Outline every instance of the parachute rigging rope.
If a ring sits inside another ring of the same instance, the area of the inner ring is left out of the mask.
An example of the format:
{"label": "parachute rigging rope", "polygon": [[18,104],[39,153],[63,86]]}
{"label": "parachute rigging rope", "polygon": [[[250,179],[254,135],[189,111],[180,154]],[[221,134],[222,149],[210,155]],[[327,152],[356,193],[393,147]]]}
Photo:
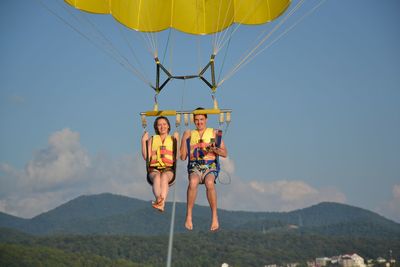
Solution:
{"label": "parachute rigging rope", "polygon": [[[319,3],[293,23],[292,25],[285,30],[268,44],[264,47],[259,50],[260,46],[266,42],[276,30],[280,28],[284,22],[286,22],[288,18],[294,14],[304,4],[305,0],[300,0],[297,4],[293,9],[289,11],[287,15],[265,36],[263,38],[250,52],[245,54],[240,61],[218,84],[219,86],[224,82],[230,78],[235,74],[243,67],[253,60],[257,56],[278,41],[285,35],[294,28],[304,19],[310,15],[323,4],[327,0],[319,0]],[[266,31],[259,35],[262,36]]]}
{"label": "parachute rigging rope", "polygon": [[[59,14],[54,10],[47,5],[49,4],[45,4],[43,0],[36,0],[38,4],[42,6],[46,10],[60,21],[69,27],[90,43],[95,47],[104,53],[109,56],[115,61],[129,72],[132,73],[143,82],[152,88],[151,82],[136,68],[131,64],[127,58],[121,55],[115,47],[106,47],[102,46],[95,42],[95,40],[87,34],[80,30],[65,18]],[[80,23],[78,18],[68,9],[62,4],[62,8],[75,20]]]}
{"label": "parachute rigging rope", "polygon": [[171,28],[169,28],[167,41],[164,49],[163,61],[161,62],[165,62],[165,59],[169,45],[170,38],[171,32]]}
{"label": "parachute rigging rope", "polygon": [[[154,57],[158,57],[158,46],[157,33],[153,32],[148,32],[144,31],[145,36],[147,37],[148,43],[149,44],[150,44],[152,52]],[[143,19],[143,20],[148,21],[150,25],[149,24],[150,28],[153,28],[151,24],[152,20],[150,19],[152,14],[149,14],[148,11]],[[139,7],[139,11],[137,12],[141,13],[140,7],[141,9],[142,5],[140,3]]]}
{"label": "parachute rigging rope", "polygon": [[226,59],[230,45],[231,40],[232,36],[231,34],[229,37],[228,45],[227,43],[227,48],[225,50],[224,56],[222,62],[220,70],[218,76],[217,80],[217,84],[219,83],[222,72],[226,61]]}
{"label": "parachute rigging rope", "polygon": [[[213,39],[213,53],[216,54],[217,54],[218,50],[217,52],[218,49],[217,49],[220,37],[221,36],[223,31],[216,33]],[[226,10],[224,18],[223,25],[225,25],[228,17],[228,11],[230,10],[233,1],[230,1],[229,4],[228,8]],[[219,29],[220,24],[219,24],[221,12],[221,7],[222,5],[220,3],[218,14],[218,20],[217,28]],[[230,28],[231,31],[232,29],[232,27],[228,27]],[[223,37],[225,34],[224,32],[224,34]]]}
{"label": "parachute rigging rope", "polygon": [[[164,51],[163,58],[162,62],[165,62],[166,54],[167,56],[167,51],[169,50],[171,54],[169,57],[170,62],[171,61],[172,55],[172,49],[170,43],[171,34],[172,30],[170,27],[168,33],[167,41],[165,45]],[[167,71],[171,72],[171,69],[173,68],[169,67],[171,68]],[[171,64],[169,65],[171,66]]]}
{"label": "parachute rigging rope", "polygon": [[[171,72],[172,72],[173,66],[173,55],[175,44],[175,34],[171,34],[172,37],[171,38],[170,43],[172,43],[168,46],[170,47],[169,50],[169,69],[167,69]],[[172,33],[174,32],[173,30]]]}
{"label": "parachute rigging rope", "polygon": [[[171,267],[172,254],[173,240],[175,221],[176,201],[176,195],[177,185],[174,186],[173,195],[173,199],[171,215],[171,219],[169,236],[168,247],[167,262],[166,267]],[[186,87],[186,80],[184,80],[184,84],[182,92],[181,103],[181,110],[183,110],[184,102],[184,94]],[[179,130],[179,136],[181,136],[181,130],[180,115],[179,117],[179,123],[178,125],[178,120],[177,118],[176,125],[176,126]]]}
{"label": "parachute rigging rope", "polygon": [[[225,37],[228,31],[224,30],[226,31],[221,32],[222,37],[217,39],[219,39],[219,40],[215,49],[215,54],[218,54],[221,49],[225,46],[228,41],[236,32],[242,24],[243,23],[239,22],[237,24],[231,32],[230,31],[229,37]],[[257,7],[257,3],[253,8],[248,10],[246,16],[244,16],[242,21],[243,21],[247,20],[256,8]],[[257,2],[259,3],[262,1],[260,0]],[[219,35],[221,34],[216,34]]]}
{"label": "parachute rigging rope", "polygon": [[125,35],[122,28],[123,26],[119,23],[117,23],[117,26],[121,35],[125,41],[136,62],[143,71],[145,77],[148,77],[146,73],[145,74],[145,69],[135,52],[131,44],[126,36],[126,33]]}
{"label": "parachute rigging rope", "polygon": [[[65,5],[62,5],[63,9],[67,11],[70,15],[72,17],[79,23],[79,21],[78,17],[81,17],[84,22],[84,23],[80,23],[82,24],[86,23],[91,28],[93,33],[98,37],[103,40],[104,44],[104,48],[107,53],[107,49],[111,56],[118,62],[118,57],[124,61],[138,77],[142,79],[142,81],[146,81],[146,83],[150,84],[150,83],[144,74],[139,71],[136,67],[130,63],[129,59],[124,56],[116,47],[110,39],[100,30],[96,26],[83,12],[79,12],[78,15],[74,15],[74,13],[68,9]],[[120,61],[119,63],[122,65]]]}
{"label": "parachute rigging rope", "polygon": [[[201,65],[201,45],[200,39],[201,37],[202,36],[198,35],[194,38],[196,39],[197,53],[198,72],[200,72],[202,68]],[[195,24],[197,28],[196,29],[197,32],[199,29],[199,16],[197,11],[196,13],[196,24]],[[196,0],[196,7],[199,11],[199,0]],[[205,10],[203,10],[202,11],[205,15]]]}
{"label": "parachute rigging rope", "polygon": [[286,34],[294,28],[299,24],[301,23],[301,21],[311,14],[323,4],[326,0],[321,0],[320,2],[309,11],[301,17],[293,24],[289,27],[282,33],[279,35],[274,39],[267,45],[258,51],[258,52],[251,56],[251,58],[243,65],[246,65],[253,59],[258,55],[278,41]]}
{"label": "parachute rigging rope", "polygon": [[200,36],[198,36],[196,37],[197,53],[197,64],[198,72],[201,72],[202,68],[202,63],[201,59],[202,57],[201,53],[202,55]]}
{"label": "parachute rigging rope", "polygon": [[[231,70],[223,79],[220,83],[221,84],[235,74],[240,68],[248,59],[248,58],[252,56],[263,43],[268,40],[275,31],[279,29],[288,18],[300,7],[305,0],[300,0],[297,4],[278,24],[274,26],[272,30],[268,32],[254,48],[249,52],[244,54],[240,60],[238,64],[235,65]],[[260,36],[264,34],[266,32],[264,31]]]}
{"label": "parachute rigging rope", "polygon": [[[300,0],[294,8],[287,13],[285,17],[266,34],[261,40],[251,51],[247,53],[247,52],[243,55],[238,64],[235,65],[231,70],[223,79],[220,83],[221,84],[232,76],[240,69],[242,65],[247,64],[248,61],[255,52],[271,37],[273,33],[279,29],[293,14],[299,9],[304,2],[306,0]],[[265,31],[261,33],[259,37],[264,35]]]}

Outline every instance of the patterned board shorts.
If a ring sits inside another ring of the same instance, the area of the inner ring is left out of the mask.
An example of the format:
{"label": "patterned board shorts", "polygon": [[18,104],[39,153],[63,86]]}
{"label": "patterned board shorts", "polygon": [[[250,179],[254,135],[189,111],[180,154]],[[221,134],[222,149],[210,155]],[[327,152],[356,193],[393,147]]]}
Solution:
{"label": "patterned board shorts", "polygon": [[194,173],[195,174],[200,178],[200,183],[204,185],[205,179],[208,175],[213,174],[214,176],[214,183],[216,183],[216,179],[218,176],[218,172],[217,168],[216,163],[206,164],[200,164],[196,162],[190,162],[188,166],[188,170],[189,176]]}

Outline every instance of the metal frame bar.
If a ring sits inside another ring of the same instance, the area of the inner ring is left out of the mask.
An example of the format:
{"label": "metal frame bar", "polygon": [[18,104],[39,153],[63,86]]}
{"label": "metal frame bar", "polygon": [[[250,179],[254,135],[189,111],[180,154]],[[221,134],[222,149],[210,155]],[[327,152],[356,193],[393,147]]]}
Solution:
{"label": "metal frame bar", "polygon": [[232,109],[205,109],[201,110],[187,110],[181,111],[171,110],[167,110],[153,111],[155,110],[142,112],[139,114],[142,116],[149,116],[147,117],[156,116],[175,116],[178,114],[182,114],[180,115],[187,114],[192,114],[196,115],[203,114],[215,114],[228,113],[232,113]]}
{"label": "metal frame bar", "polygon": [[[215,54],[211,54],[210,60],[205,67],[201,70],[199,74],[195,75],[189,75],[175,76],[170,73],[161,63],[158,58],[158,57],[155,58],[156,66],[156,87],[152,87],[156,92],[157,94],[166,86],[168,82],[174,79],[186,80],[189,79],[199,78],[214,92],[215,92],[217,87],[215,77],[215,66],[214,64]],[[160,70],[162,71],[168,76],[166,80],[160,85]],[[206,79],[203,75],[210,67],[211,75],[211,82]]]}

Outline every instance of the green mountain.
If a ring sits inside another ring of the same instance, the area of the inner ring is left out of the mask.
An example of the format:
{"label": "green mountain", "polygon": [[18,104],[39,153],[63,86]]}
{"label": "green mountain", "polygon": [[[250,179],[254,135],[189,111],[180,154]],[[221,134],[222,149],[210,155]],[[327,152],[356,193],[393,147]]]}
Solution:
{"label": "green mountain", "polygon": [[[17,230],[34,235],[69,234],[86,235],[90,234],[113,235],[165,235],[169,233],[172,203],[167,203],[166,212],[160,213],[152,209],[149,202],[127,197],[107,193],[103,194],[78,197],[54,209],[30,219],[24,219],[0,213],[0,226]],[[292,232],[313,233],[323,235],[366,237],[375,237],[380,238],[385,237],[400,236],[400,225],[368,210],[342,204],[325,202],[307,208],[289,212],[254,212],[219,210],[219,218],[222,229],[230,231],[245,231],[271,233],[276,232]],[[194,211],[195,232],[207,231],[210,223],[210,208],[196,205]],[[176,203],[175,233],[186,232],[183,226],[186,208],[185,203]]]}
{"label": "green mountain", "polygon": [[0,212],[0,227],[2,226],[6,226],[11,228],[15,228],[17,229],[21,227],[29,222],[29,220],[21,218],[4,213]]}
{"label": "green mountain", "polygon": [[[375,259],[380,256],[387,257],[390,250],[394,259],[400,260],[400,225],[368,210],[336,203],[323,203],[291,212],[251,212],[219,210],[221,230],[216,233],[209,233],[210,211],[208,207],[196,206],[194,211],[196,231],[187,231],[183,229],[185,210],[185,203],[176,203],[175,235],[172,250],[172,266],[220,266],[224,261],[234,266],[263,266],[269,264],[285,264],[295,262],[306,267],[306,261],[323,256],[331,256],[350,253],[356,253],[367,259]],[[81,196],[47,212],[30,219],[23,219],[5,214],[0,214],[0,266],[163,266],[167,258],[171,203],[168,203],[167,212],[160,213],[152,209],[149,202],[122,196],[107,194]]]}

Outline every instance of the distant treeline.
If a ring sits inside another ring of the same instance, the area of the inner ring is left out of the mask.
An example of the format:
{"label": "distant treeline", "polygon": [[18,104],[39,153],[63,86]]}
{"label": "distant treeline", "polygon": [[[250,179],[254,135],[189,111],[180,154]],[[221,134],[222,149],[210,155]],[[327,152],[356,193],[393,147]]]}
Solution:
{"label": "distant treeline", "polygon": [[[206,232],[179,234],[175,235],[172,260],[173,266],[220,266],[224,262],[234,266],[263,266],[269,264],[282,264],[297,262],[304,266],[306,261],[321,257],[352,253],[356,253],[368,260],[380,257],[388,258],[390,249],[394,258],[400,261],[400,237],[394,237],[390,239],[332,237],[296,232],[273,233],[221,231],[217,233]],[[0,237],[0,266],[161,266],[165,266],[168,242],[168,236],[57,236],[40,237],[26,236],[19,233],[3,234],[6,229],[2,229]]]}

